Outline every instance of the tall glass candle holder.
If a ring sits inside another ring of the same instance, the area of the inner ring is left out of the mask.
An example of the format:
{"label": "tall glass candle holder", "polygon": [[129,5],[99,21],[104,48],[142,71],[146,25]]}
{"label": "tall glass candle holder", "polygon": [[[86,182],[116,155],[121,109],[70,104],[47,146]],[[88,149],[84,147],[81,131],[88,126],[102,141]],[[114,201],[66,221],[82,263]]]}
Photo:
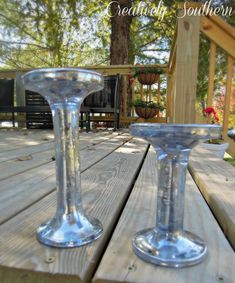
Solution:
{"label": "tall glass candle holder", "polygon": [[97,239],[102,233],[102,225],[98,220],[85,214],[82,204],[79,149],[79,117],[80,107],[86,96],[95,91],[100,91],[103,87],[103,79],[101,74],[91,71],[75,68],[53,68],[49,69],[39,69],[26,73],[23,78],[25,89],[39,93],[46,99],[50,106],[52,112],[55,138],[56,179],[57,197],[57,209],[54,218],[47,221],[40,226],[37,231],[37,237],[39,241],[47,245],[57,247],[75,247],[87,244]]}
{"label": "tall glass candle holder", "polygon": [[207,251],[206,245],[202,239],[195,235],[183,229],[184,211],[184,198],[186,174],[190,151],[199,141],[204,141],[213,138],[220,138],[221,127],[216,125],[180,124],[156,124],[144,123],[142,124],[132,124],[130,127],[131,134],[146,140],[153,146],[157,154],[157,172],[158,181],[157,204],[156,226],[154,228],[146,229],[136,233],[132,241],[134,252],[141,258],[146,261],[159,265],[173,267],[181,267],[196,264],[202,261],[206,255]]}

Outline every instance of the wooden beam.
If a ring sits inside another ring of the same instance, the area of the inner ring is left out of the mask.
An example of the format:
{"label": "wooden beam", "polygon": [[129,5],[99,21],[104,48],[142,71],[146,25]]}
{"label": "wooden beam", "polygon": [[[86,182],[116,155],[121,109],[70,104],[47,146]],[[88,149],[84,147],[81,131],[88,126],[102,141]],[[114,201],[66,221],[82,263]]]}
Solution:
{"label": "wooden beam", "polygon": [[[235,194],[234,192],[235,180],[234,178],[235,168],[228,163],[223,160],[218,158],[214,154],[199,146],[193,150],[190,158],[189,167],[190,172],[194,179],[197,185],[208,204],[214,215],[221,227],[225,235],[228,239],[234,249],[235,249],[235,217],[234,219],[235,211]],[[233,281],[235,277],[231,276],[233,277]]]}
{"label": "wooden beam", "polygon": [[[123,124],[130,123],[141,123],[145,122],[154,123],[165,123],[167,122],[167,118],[165,117],[157,117],[149,119],[146,119],[138,117],[127,117],[122,115],[120,118],[120,123],[125,123]],[[111,117],[103,116],[102,119],[103,122],[113,121],[113,117]],[[93,118],[92,116],[90,120],[96,122],[101,121],[101,118],[97,116],[94,116]]]}
{"label": "wooden beam", "polygon": [[[173,123],[195,123],[195,113],[196,91],[197,80],[198,66],[199,44],[200,24],[200,17],[194,17],[186,16],[178,19],[178,24],[177,29],[178,29],[176,57],[176,71],[175,78],[176,88],[174,100],[175,100],[174,107],[174,112]],[[178,12],[183,14],[183,11]]]}
{"label": "wooden beam", "polygon": [[[103,66],[80,66],[77,68],[90,69],[101,73],[104,75],[114,75],[118,74],[123,75],[133,74],[136,67],[135,65],[107,65]],[[34,69],[20,69],[18,70],[1,70],[0,73],[0,78],[15,78],[16,72],[20,72],[25,73]],[[138,67],[146,67],[157,68],[162,69],[164,73],[168,73],[168,64],[154,64],[152,65],[138,65]],[[35,71],[38,68],[34,68]]]}
{"label": "wooden beam", "polygon": [[211,42],[210,49],[210,58],[209,75],[209,83],[208,90],[207,103],[207,107],[212,106],[212,102],[214,91],[214,82],[215,72],[216,54],[216,44],[213,42]]}
{"label": "wooden beam", "polygon": [[194,8],[199,8],[203,6],[203,5],[202,3],[194,2],[189,2],[185,1],[187,2],[179,2],[178,4],[178,8],[180,9],[182,9],[187,8],[185,9]]}
{"label": "wooden beam", "polygon": [[167,118],[165,117],[157,117],[149,119],[146,119],[138,117],[125,117],[121,116],[120,118],[120,122],[123,123],[141,123],[145,122],[154,123],[165,123],[167,122]]}
{"label": "wooden beam", "polygon": [[219,16],[209,15],[208,17],[214,22],[222,28],[226,33],[230,35],[235,39],[235,28],[230,25],[226,22],[220,17]]}
{"label": "wooden beam", "polygon": [[[235,29],[229,24],[223,20],[221,16],[219,16],[213,15],[213,9],[212,9],[208,11],[205,8],[204,15],[214,22],[215,22],[215,24],[221,27],[224,31],[235,39]],[[204,4],[205,6],[206,4],[194,2],[195,3],[183,2],[182,4],[182,2],[178,4],[178,8],[183,9],[187,9],[191,8],[199,10],[197,9],[203,8]],[[229,8],[231,7],[227,7],[225,8]],[[207,3],[209,2],[208,0]]]}
{"label": "wooden beam", "polygon": [[224,107],[223,124],[223,133],[226,137],[227,134],[229,121],[230,103],[232,91],[232,86],[233,68],[233,59],[229,56],[228,55],[227,72],[226,89],[225,99],[224,103]]}
{"label": "wooden beam", "polygon": [[173,122],[171,120],[173,115],[172,111],[173,107],[173,100],[174,96],[173,92],[174,76],[172,75],[168,75],[167,80],[167,89],[166,106],[166,115],[169,123]]}
{"label": "wooden beam", "polygon": [[127,77],[125,76],[123,76],[123,91],[122,89],[123,97],[123,114],[126,118],[127,114],[127,95],[128,97],[127,88]]}
{"label": "wooden beam", "polygon": [[169,68],[169,74],[172,74],[174,71],[176,59],[176,43],[177,33],[177,29],[176,29],[173,40],[172,44],[171,51],[169,59],[168,70]]}
{"label": "wooden beam", "polygon": [[201,15],[200,20],[200,28],[203,33],[211,40],[216,43],[216,44],[227,52],[231,57],[235,58],[235,41],[233,37],[229,34],[225,32],[222,28],[213,21],[207,17]]}

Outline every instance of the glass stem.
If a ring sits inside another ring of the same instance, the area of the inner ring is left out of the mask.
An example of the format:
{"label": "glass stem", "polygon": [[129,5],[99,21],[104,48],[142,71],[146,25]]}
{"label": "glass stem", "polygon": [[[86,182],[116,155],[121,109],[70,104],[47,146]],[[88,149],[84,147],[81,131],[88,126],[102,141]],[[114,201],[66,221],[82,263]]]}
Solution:
{"label": "glass stem", "polygon": [[83,212],[81,201],[81,185],[80,168],[79,145],[79,111],[80,105],[76,103],[71,103],[65,102],[63,103],[53,104],[52,112],[53,118],[55,138],[56,165],[57,195],[57,217],[64,217],[66,214],[72,222],[76,217],[77,211]]}
{"label": "glass stem", "polygon": [[176,233],[180,233],[183,229],[184,213],[184,198],[186,175],[190,149],[181,150],[170,153],[166,153],[159,149],[157,149],[158,171],[158,185],[157,204],[156,227],[157,231],[161,234],[163,233],[169,237],[173,236]]}

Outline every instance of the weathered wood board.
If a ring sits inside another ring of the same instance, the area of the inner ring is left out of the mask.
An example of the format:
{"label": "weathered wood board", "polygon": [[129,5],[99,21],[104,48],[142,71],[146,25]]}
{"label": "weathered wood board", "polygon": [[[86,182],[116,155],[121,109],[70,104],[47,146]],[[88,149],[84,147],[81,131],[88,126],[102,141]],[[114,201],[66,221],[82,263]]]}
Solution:
{"label": "weathered wood board", "polygon": [[[29,170],[24,170],[25,171],[9,178],[6,178],[0,181],[0,192],[1,196],[0,201],[0,223],[1,223],[12,217],[20,211],[31,205],[54,190],[56,186],[55,167],[55,162],[50,162]],[[80,153],[81,159],[81,170],[84,171],[107,156],[130,139],[130,135],[119,135],[107,141],[94,145],[89,145]],[[33,159],[20,162],[21,161],[17,161],[22,170],[22,163],[33,162]],[[3,172],[7,174],[7,169]],[[47,158],[51,159],[50,154]],[[10,167],[8,170],[12,170]],[[40,153],[43,157],[44,155]],[[46,158],[47,151],[45,157]]]}
{"label": "weathered wood board", "polygon": [[54,140],[54,136],[53,131],[42,131],[34,130],[36,131],[30,130],[31,131],[26,130],[22,131],[8,130],[0,130],[0,152],[4,152],[21,147],[27,147],[35,145],[39,145],[39,144]]}
{"label": "weathered wood board", "polygon": [[[27,147],[9,151],[5,153],[1,156],[0,152],[0,180],[2,180],[21,173],[27,170],[35,168],[48,163],[54,160],[55,154],[54,145],[52,142],[49,144],[42,144],[28,148]],[[104,136],[91,138],[91,136],[87,137],[82,136],[79,147],[81,151],[87,148],[88,149],[92,150],[94,146],[100,143],[116,137],[121,140],[125,140],[128,136],[126,134],[122,135],[113,134],[113,135]],[[9,159],[1,162],[1,158],[4,159]],[[48,150],[44,149],[49,146]],[[8,153],[8,157],[7,157],[6,153]]]}
{"label": "weathered wood board", "polygon": [[207,242],[209,253],[204,262],[195,266],[179,269],[159,267],[145,262],[138,258],[132,250],[131,241],[132,237],[137,231],[154,226],[155,222],[156,204],[156,157],[152,150],[148,154],[139,176],[111,239],[92,282],[95,283],[116,283],[120,282],[131,283],[167,283],[171,282],[178,283],[193,283],[197,282],[206,283],[224,282],[235,283],[234,271],[235,261],[235,254],[227,241],[189,174],[187,176],[186,187],[184,228],[196,234],[201,237]]}
{"label": "weathered wood board", "polygon": [[79,248],[67,249],[59,249],[47,247],[41,244],[36,240],[35,233],[37,227],[48,218],[53,216],[55,209],[55,193],[50,194],[2,225],[0,228],[0,238],[1,242],[0,249],[0,282],[5,283],[42,282],[46,283],[51,282],[61,283],[72,282],[90,282],[92,276],[114,228],[127,198],[130,192],[132,185],[140,167],[147,148],[147,144],[141,141],[136,140],[126,143],[113,152],[105,158],[87,170],[82,175],[83,197],[83,202],[86,212],[101,220],[104,230],[102,237],[93,243],[89,245]]}
{"label": "weathered wood board", "polygon": [[[8,131],[0,130],[0,156],[6,156],[8,152],[9,154],[13,153],[19,149],[22,150],[30,150],[34,153],[35,146],[42,146],[46,143],[54,141],[54,134],[52,130],[48,131],[36,130],[27,130],[19,131],[21,130],[15,131],[6,130]],[[118,135],[118,132],[99,131],[95,132],[80,132],[80,139],[91,143],[93,139],[101,140],[111,135]]]}
{"label": "weathered wood board", "polygon": [[223,230],[225,235],[227,236],[234,249],[235,249],[235,167],[217,157],[205,149],[201,147],[196,147],[192,152],[189,164],[189,169],[195,181]]}

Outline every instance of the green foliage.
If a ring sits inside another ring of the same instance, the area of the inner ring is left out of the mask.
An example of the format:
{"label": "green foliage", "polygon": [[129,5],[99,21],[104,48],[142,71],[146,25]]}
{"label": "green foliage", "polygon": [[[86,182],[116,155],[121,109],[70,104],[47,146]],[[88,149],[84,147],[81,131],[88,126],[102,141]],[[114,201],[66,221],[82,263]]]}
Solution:
{"label": "green foliage", "polygon": [[[110,20],[106,13],[106,9],[111,0],[99,0],[95,1],[85,0],[14,0],[8,1],[0,0],[0,19],[2,39],[0,36],[0,63],[4,64],[10,68],[20,68],[50,66],[75,66],[87,64],[94,65],[105,63],[109,64],[110,44],[110,35],[111,31]],[[161,15],[135,16],[133,18],[130,30],[129,59],[130,63],[154,64],[167,62],[176,26],[176,19],[177,1],[164,0],[161,5],[161,9],[166,8],[165,16],[161,19]],[[205,68],[199,75],[199,84],[198,97],[204,98],[207,92],[206,85],[208,62],[208,47],[200,56],[200,67]],[[154,0],[145,2],[140,0],[131,1],[134,8],[140,3],[149,9],[158,7],[160,0]],[[227,0],[223,1],[215,0],[212,4],[219,5],[223,4],[233,6],[235,0]],[[234,23],[234,16],[226,19],[229,23]]]}
{"label": "green foliage", "polygon": [[[166,8],[166,13],[162,20],[161,15],[156,15],[145,17],[134,17],[132,21],[131,29],[130,42],[130,48],[129,52],[130,56],[130,62],[134,64],[136,62],[143,64],[148,64],[167,63],[172,41],[176,26],[176,3],[171,1],[163,1],[160,7],[162,8]],[[149,9],[154,7],[158,7],[159,1],[154,0],[145,4]],[[143,3],[143,1],[134,1],[135,8],[140,2]]]}
{"label": "green foliage", "polygon": [[[97,39],[99,35],[95,33],[98,32],[99,21],[92,14],[92,21],[90,21],[91,15],[88,11],[92,10],[91,8],[97,6],[92,1],[60,0],[55,0],[51,1],[45,0],[16,0],[8,1],[0,0],[0,23],[5,29],[4,37],[0,42],[0,50],[1,62],[12,68],[38,67],[47,66],[76,66],[85,62],[92,63],[97,63],[101,60],[107,59],[107,43],[100,35],[98,44]],[[107,28],[104,28],[105,31],[108,39]],[[106,49],[102,47],[106,44]]]}
{"label": "green foliage", "polygon": [[159,103],[158,103],[151,101],[144,101],[139,98],[138,98],[133,102],[133,106],[135,107],[150,108],[159,109],[159,111],[162,111],[166,108],[164,107]]}
{"label": "green foliage", "polygon": [[233,166],[235,166],[235,159],[234,159],[231,157],[225,157],[224,160],[228,162]]}
{"label": "green foliage", "polygon": [[134,70],[134,75],[132,76],[136,77],[141,74],[148,74],[146,73],[153,74],[162,74],[163,72],[163,70],[158,68],[148,67],[135,67]]}
{"label": "green foliage", "polygon": [[[73,0],[12,0],[10,1],[0,0],[0,23],[4,30],[4,37],[0,39],[0,63],[4,63],[5,67],[14,68],[21,68],[51,66],[74,66],[86,64],[109,64],[110,42],[110,34],[111,30],[110,19],[105,12],[110,0],[100,1],[102,0],[93,1],[83,0],[79,1]],[[166,62],[175,27],[175,23],[176,19],[175,14],[175,4],[169,4],[170,1],[163,1],[162,7],[166,7],[167,11],[165,16],[162,20],[159,15],[149,16],[141,16],[133,17],[131,28],[129,51],[131,63],[137,62],[144,63],[153,63]],[[138,0],[132,2],[133,7],[138,5],[140,2],[149,8],[158,6],[159,0],[154,0],[148,3]],[[158,56],[160,53],[165,55]]]}
{"label": "green foliage", "polygon": [[[201,105],[201,110],[205,108],[206,101],[208,93],[209,70],[210,60],[210,41],[206,39],[206,37],[202,35],[201,35],[200,39],[199,58],[198,70],[197,89],[197,99],[198,101]],[[216,57],[216,67],[214,81],[214,91],[215,97],[221,94],[221,88],[225,83],[226,71],[227,61],[227,57],[225,53],[219,48],[217,48]],[[212,105],[207,105],[207,106],[211,106]]]}

